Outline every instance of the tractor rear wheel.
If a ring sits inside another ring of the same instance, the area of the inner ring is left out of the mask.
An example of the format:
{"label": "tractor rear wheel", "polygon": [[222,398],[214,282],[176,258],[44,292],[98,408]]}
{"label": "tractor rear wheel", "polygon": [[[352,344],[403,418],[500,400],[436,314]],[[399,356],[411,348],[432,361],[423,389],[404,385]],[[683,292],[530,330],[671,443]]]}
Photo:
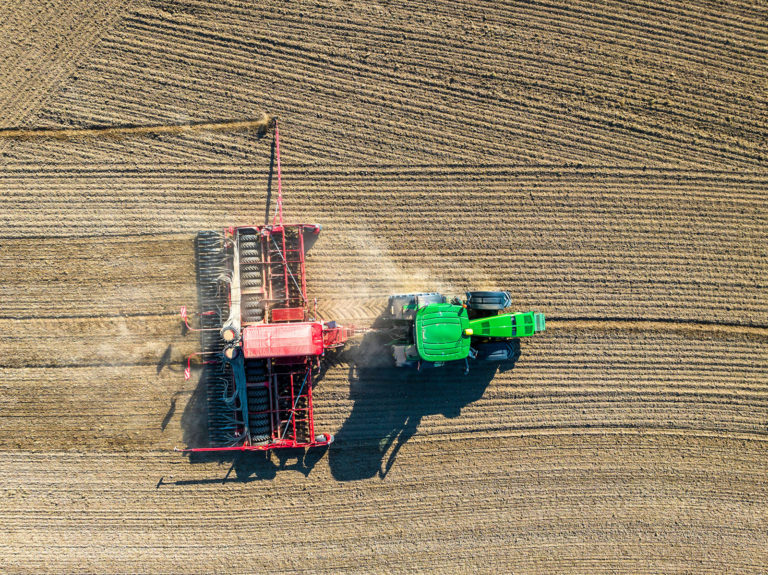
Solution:
{"label": "tractor rear wheel", "polygon": [[475,291],[473,292],[467,292],[467,307],[472,310],[491,311],[499,311],[511,306],[511,298],[509,292],[503,291]]}
{"label": "tractor rear wheel", "polygon": [[491,361],[495,362],[508,361],[516,361],[520,355],[520,344],[518,339],[511,341],[494,341],[477,344],[473,346],[477,352],[476,359],[480,361]]}

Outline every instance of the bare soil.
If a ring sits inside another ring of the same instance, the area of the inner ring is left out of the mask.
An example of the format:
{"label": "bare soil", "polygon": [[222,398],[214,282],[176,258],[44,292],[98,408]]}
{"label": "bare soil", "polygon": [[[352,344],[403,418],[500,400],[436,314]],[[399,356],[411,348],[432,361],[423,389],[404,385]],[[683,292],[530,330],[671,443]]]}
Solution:
{"label": "bare soil", "polygon": [[[765,8],[758,3],[489,3],[461,1],[399,3],[134,1],[12,2],[0,7],[0,410],[0,557],[7,573],[413,572],[464,573],[765,573],[768,562],[768,253],[768,122]],[[322,223],[323,231],[308,255],[308,287],[322,317],[365,326],[375,322],[391,292],[509,288],[516,307],[546,312],[548,331],[523,342],[515,365],[419,374],[389,370],[361,360],[367,341],[332,358],[315,389],[315,427],[338,437],[329,450],[222,457],[185,457],[171,450],[205,440],[204,397],[196,376],[184,382],[185,359],[200,343],[182,328],[177,309],[196,306],[194,237],[198,230],[264,222],[274,208],[276,189],[264,113],[279,116],[286,214],[290,220]]]}

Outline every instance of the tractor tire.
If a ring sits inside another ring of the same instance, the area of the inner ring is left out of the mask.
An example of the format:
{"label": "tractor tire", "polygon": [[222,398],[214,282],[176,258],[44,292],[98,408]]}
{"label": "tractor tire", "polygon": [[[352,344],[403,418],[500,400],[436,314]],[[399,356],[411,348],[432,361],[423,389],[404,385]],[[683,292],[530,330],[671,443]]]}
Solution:
{"label": "tractor tire", "polygon": [[495,341],[477,344],[474,347],[477,352],[476,360],[483,361],[493,362],[512,361],[517,360],[520,355],[520,347],[519,340],[511,341]]}
{"label": "tractor tire", "polygon": [[467,299],[467,306],[469,310],[492,311],[499,311],[511,306],[511,298],[509,292],[503,291],[477,291],[466,293]]}

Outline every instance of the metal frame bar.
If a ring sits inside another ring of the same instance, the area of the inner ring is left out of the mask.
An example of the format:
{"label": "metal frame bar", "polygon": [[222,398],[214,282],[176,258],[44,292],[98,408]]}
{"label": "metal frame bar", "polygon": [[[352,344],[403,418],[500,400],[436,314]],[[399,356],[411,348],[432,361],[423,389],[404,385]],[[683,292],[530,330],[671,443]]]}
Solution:
{"label": "metal frame bar", "polygon": [[290,271],[288,265],[286,247],[286,238],[285,229],[283,226],[281,229],[282,257],[284,270],[285,294],[285,306],[290,308],[290,286],[288,282],[288,278]]}

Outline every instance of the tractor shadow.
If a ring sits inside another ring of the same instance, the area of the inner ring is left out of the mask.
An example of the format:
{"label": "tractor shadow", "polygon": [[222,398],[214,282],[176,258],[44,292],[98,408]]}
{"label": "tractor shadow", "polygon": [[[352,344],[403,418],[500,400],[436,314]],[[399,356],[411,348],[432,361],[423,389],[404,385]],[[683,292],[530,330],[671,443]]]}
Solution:
{"label": "tractor shadow", "polygon": [[482,397],[487,387],[497,373],[512,370],[519,355],[519,341],[514,359],[503,362],[470,362],[470,372],[465,376],[463,363],[418,371],[414,369],[394,367],[386,352],[387,336],[371,331],[359,345],[342,353],[342,359],[349,363],[350,398],[354,401],[352,412],[335,436],[336,440],[329,450],[329,464],[332,475],[338,481],[360,480],[377,476],[383,479],[393,466],[400,450],[407,441],[416,434],[424,416],[439,415],[451,419],[460,417],[462,409]]}

